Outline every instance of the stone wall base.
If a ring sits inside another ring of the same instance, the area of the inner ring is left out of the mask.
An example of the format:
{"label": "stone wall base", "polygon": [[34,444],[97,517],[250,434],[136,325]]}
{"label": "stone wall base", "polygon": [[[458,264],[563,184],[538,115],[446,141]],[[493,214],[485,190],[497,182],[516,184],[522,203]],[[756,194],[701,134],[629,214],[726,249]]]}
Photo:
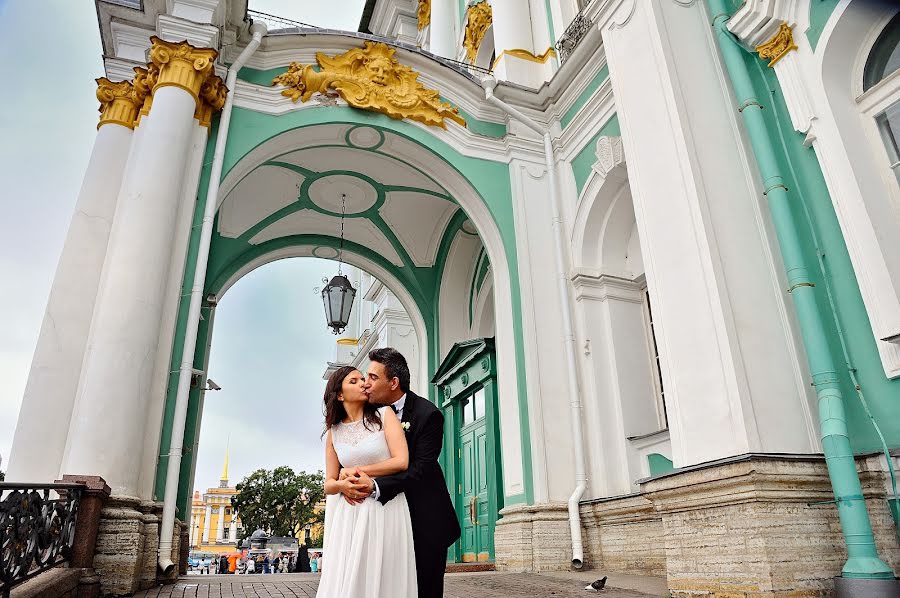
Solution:
{"label": "stone wall base", "polygon": [[[639,494],[583,502],[581,508],[585,566],[609,573],[665,576],[673,598],[715,597],[722,598],[813,598],[834,596],[834,578],[839,576],[847,555],[823,457],[753,454],[697,466],[643,482]],[[495,534],[496,566],[501,571],[541,571],[570,569],[571,550],[566,507],[564,502],[512,507],[501,511]],[[882,457],[858,457],[857,465],[880,557],[896,572],[900,571],[900,542],[887,502]]]}
{"label": "stone wall base", "polygon": [[[162,503],[143,501],[133,497],[112,495],[102,510],[94,560],[94,567],[100,575],[100,586],[102,595],[126,595],[148,588],[162,582],[173,581],[177,576],[177,571],[170,575],[171,580],[163,578],[156,565],[159,542],[159,532],[162,510]],[[177,520],[173,536],[172,560],[178,563],[179,557],[182,524]]]}

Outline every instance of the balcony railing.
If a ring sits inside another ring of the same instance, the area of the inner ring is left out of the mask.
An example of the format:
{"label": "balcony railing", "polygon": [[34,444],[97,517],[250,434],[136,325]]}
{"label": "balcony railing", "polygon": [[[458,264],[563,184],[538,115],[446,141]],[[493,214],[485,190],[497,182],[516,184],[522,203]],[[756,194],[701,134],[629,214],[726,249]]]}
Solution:
{"label": "balcony railing", "polygon": [[556,44],[557,53],[560,61],[560,65],[564,63],[575,50],[580,42],[590,30],[592,26],[591,20],[586,17],[583,10],[574,18]]}
{"label": "balcony railing", "polygon": [[265,22],[269,30],[267,35],[316,34],[329,34],[342,35],[379,42],[422,54],[430,57],[461,73],[478,82],[486,75],[492,73],[490,69],[432,54],[412,44],[381,36],[353,31],[345,31],[318,27],[307,23],[252,10],[247,10],[247,15],[251,20]]}
{"label": "balcony railing", "polygon": [[75,538],[76,522],[84,486],[80,484],[28,484],[0,483],[0,595],[8,598],[12,587],[63,563],[69,561]]}

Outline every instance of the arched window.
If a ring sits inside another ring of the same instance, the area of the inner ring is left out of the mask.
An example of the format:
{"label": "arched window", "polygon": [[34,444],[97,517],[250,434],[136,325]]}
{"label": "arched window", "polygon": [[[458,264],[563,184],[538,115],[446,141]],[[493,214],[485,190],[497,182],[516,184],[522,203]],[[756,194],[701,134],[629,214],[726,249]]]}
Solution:
{"label": "arched window", "polygon": [[878,38],[866,62],[864,73],[864,92],[887,77],[900,68],[900,13],[898,13],[888,24]]}
{"label": "arched window", "polygon": [[[900,69],[900,12],[890,20],[879,36],[867,58],[863,74],[863,90],[867,91],[886,79]],[[874,115],[875,120],[890,163],[890,167],[900,184],[900,81],[895,81],[890,85],[896,89],[886,91],[891,98],[887,107]]]}

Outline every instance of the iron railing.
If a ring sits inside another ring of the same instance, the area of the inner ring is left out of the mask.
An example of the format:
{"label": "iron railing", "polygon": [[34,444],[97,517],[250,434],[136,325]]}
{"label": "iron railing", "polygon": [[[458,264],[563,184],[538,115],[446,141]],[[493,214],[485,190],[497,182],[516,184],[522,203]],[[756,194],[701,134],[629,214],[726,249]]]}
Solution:
{"label": "iron railing", "polygon": [[590,30],[592,26],[591,20],[586,17],[582,11],[574,18],[556,44],[556,48],[560,63],[560,65],[565,62],[574,51],[580,42]]}
{"label": "iron railing", "polygon": [[12,587],[69,560],[74,541],[76,521],[81,497],[84,486],[79,484],[30,484],[0,483],[0,596],[8,598]]}
{"label": "iron railing", "polygon": [[310,24],[253,10],[246,10],[247,17],[252,20],[265,22],[268,28],[268,35],[314,34],[327,34],[342,35],[379,42],[425,55],[461,73],[478,82],[483,77],[491,73],[491,69],[435,55],[414,45],[389,38],[372,34],[353,31],[345,31],[318,27]]}

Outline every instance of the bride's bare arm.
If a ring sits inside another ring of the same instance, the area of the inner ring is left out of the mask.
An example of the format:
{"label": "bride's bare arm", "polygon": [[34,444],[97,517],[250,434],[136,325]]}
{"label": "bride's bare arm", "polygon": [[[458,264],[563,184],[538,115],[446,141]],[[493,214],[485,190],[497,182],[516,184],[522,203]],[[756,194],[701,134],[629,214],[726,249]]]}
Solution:
{"label": "bride's bare arm", "polygon": [[349,480],[339,480],[338,477],[341,469],[339,460],[333,445],[331,430],[328,430],[326,441],[326,471],[324,487],[326,495],[341,493],[348,488]]}
{"label": "bride's bare arm", "polygon": [[374,464],[358,467],[359,470],[371,477],[384,476],[406,471],[409,463],[409,456],[405,433],[397,416],[392,409],[384,409],[382,419],[387,443],[391,454],[390,458]]}

